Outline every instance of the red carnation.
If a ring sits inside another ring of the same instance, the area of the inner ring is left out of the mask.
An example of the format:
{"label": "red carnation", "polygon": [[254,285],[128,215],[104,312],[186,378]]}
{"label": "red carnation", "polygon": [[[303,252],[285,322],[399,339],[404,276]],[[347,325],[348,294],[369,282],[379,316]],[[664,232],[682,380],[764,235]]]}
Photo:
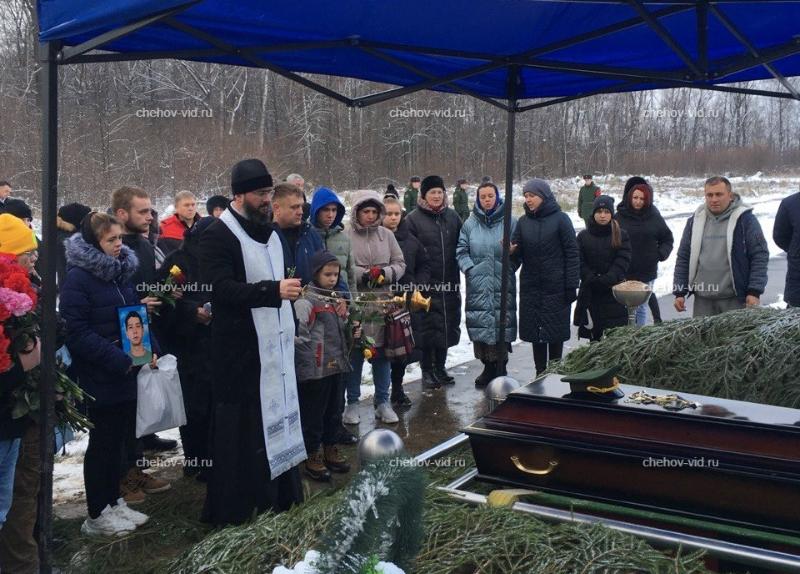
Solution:
{"label": "red carnation", "polygon": [[6,372],[12,368],[13,362],[8,351],[11,341],[6,335],[2,325],[0,325],[0,373]]}

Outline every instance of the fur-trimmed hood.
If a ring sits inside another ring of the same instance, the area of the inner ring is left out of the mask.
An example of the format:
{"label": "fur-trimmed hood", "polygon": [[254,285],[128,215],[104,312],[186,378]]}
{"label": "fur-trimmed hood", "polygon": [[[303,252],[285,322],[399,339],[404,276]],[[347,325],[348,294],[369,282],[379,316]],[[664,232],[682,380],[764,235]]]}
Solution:
{"label": "fur-trimmed hood", "polygon": [[83,269],[101,280],[108,281],[118,280],[124,283],[130,280],[138,268],[139,260],[133,251],[123,243],[119,258],[113,258],[95,247],[87,243],[80,234],[76,234],[64,241],[66,257],[67,268],[76,267]]}

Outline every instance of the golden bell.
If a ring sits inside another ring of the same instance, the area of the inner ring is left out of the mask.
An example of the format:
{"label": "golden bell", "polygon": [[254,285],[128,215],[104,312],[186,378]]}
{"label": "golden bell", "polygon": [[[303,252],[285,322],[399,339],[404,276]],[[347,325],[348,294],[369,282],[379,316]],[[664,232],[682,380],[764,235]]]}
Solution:
{"label": "golden bell", "polygon": [[418,311],[423,310],[427,312],[430,310],[431,301],[430,297],[426,298],[418,291],[414,291],[410,299],[409,304],[409,308],[413,311]]}

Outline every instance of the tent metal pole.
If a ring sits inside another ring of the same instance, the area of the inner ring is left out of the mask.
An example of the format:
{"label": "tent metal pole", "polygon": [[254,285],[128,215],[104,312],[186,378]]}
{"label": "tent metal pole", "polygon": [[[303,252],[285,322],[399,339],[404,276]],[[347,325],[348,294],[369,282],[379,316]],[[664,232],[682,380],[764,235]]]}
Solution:
{"label": "tent metal pole", "polygon": [[499,357],[506,357],[506,361],[500,361],[502,368],[498,370],[497,375],[505,375],[507,358],[505,354],[507,318],[510,264],[510,243],[513,191],[515,136],[515,125],[517,110],[517,95],[520,81],[519,70],[517,66],[509,66],[508,89],[507,137],[506,146],[506,170],[505,181],[503,233],[502,250],[502,266],[499,329],[497,336],[498,353]]}
{"label": "tent metal pole", "polygon": [[236,47],[220,40],[214,36],[173,18],[164,18],[163,23],[192,37],[206,42],[232,56],[240,58],[252,64],[257,67],[264,68],[313,90],[328,96],[349,106],[353,106],[353,100],[326,87],[257,56],[248,49]]}
{"label": "tent metal pole", "polygon": [[697,43],[698,65],[707,80],[708,76],[708,0],[699,0],[696,12],[697,34]]}
{"label": "tent metal pole", "polygon": [[683,48],[670,34],[667,29],[646,10],[640,0],[628,0],[628,3],[673,52],[683,61],[696,77],[702,76],[702,73],[690,56]]}
{"label": "tent metal pole", "polygon": [[719,81],[719,79],[745,71],[749,69],[779,60],[800,53],[800,34],[788,42],[768,49],[763,49],[759,51],[759,57],[754,57],[751,55],[740,56],[731,60],[719,61],[715,64],[719,66],[724,65],[725,61],[731,61],[726,67],[709,73],[709,78]]}
{"label": "tent metal pole", "polygon": [[[715,6],[711,4],[710,9],[714,15],[723,25],[750,53],[753,58],[760,58],[760,53],[747,38],[735,25],[730,19]],[[800,94],[796,88],[770,63],[764,63],[763,67],[776,79],[797,99],[800,99]]]}
{"label": "tent metal pole", "polygon": [[[474,68],[468,73],[459,73],[439,78],[403,61],[373,49],[365,47],[360,47],[364,52],[428,79],[427,82],[404,88],[395,89],[359,98],[354,100],[357,106],[363,107],[391,99],[430,87],[440,85],[448,86],[460,93],[470,96],[507,111],[507,106],[491,98],[480,95],[471,90],[459,86],[451,82],[460,79],[470,77],[476,69]],[[492,63],[481,67],[488,70],[495,67]]]}
{"label": "tent metal pole", "polygon": [[56,340],[56,281],[57,233],[56,218],[57,212],[58,138],[58,67],[56,59],[58,47],[55,43],[42,43],[40,53],[41,69],[40,73],[42,121],[43,132],[42,143],[42,225],[43,235],[42,258],[43,280],[40,294],[41,312],[41,358],[39,436],[40,460],[40,487],[38,503],[38,536],[40,572],[49,574],[52,570],[52,486],[54,447]]}
{"label": "tent metal pole", "polygon": [[[361,98],[365,101],[364,106],[395,97],[444,84],[448,85],[454,81],[493,71],[507,66],[509,62],[504,59],[494,58],[488,63],[438,78],[431,74],[423,75],[430,79],[424,82]],[[589,33],[552,43],[542,47],[512,56],[515,61],[536,57],[551,52],[564,49],[639,26],[645,24],[641,17],[635,17],[597,30]],[[394,51],[423,54],[430,54],[432,50],[425,48],[419,50],[409,47],[391,45],[384,43],[378,44],[371,41],[363,41],[358,39],[357,44],[361,49],[379,57],[386,59],[386,55],[376,50],[381,49],[390,49]],[[692,6],[673,6],[652,13],[652,17],[656,19],[691,10]],[[471,55],[464,53],[464,58]],[[402,62],[395,59],[393,63]]]}
{"label": "tent metal pole", "polygon": [[158,22],[164,18],[178,14],[197,4],[201,0],[194,0],[183,5],[148,17],[130,24],[116,28],[80,44],[76,46],[65,48],[60,56],[60,62],[65,63],[76,57],[129,34]]}

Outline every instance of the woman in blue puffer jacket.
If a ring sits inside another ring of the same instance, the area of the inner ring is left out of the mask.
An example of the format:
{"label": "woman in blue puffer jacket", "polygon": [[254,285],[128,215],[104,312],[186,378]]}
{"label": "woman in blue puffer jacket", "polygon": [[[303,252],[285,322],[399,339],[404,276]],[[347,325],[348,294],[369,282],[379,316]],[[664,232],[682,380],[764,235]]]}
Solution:
{"label": "woman in blue puffer jacket", "polygon": [[[119,535],[129,532],[146,520],[146,516],[127,507],[120,496],[121,452],[132,442],[126,439],[135,433],[138,368],[133,367],[131,358],[122,349],[117,307],[140,304],[130,280],[138,266],[138,259],[131,249],[122,244],[122,225],[111,215],[91,212],[83,221],[81,231],[65,241],[68,274],[60,290],[60,310],[67,327],[67,345],[73,360],[73,367],[80,386],[95,399],[88,404],[88,418],[93,424],[84,461],[84,478],[89,516],[82,526],[82,532],[91,535]],[[155,351],[156,343],[151,339]]]}
{"label": "woman in blue puffer jacket", "polygon": [[[507,318],[504,349],[499,348],[497,344],[499,337],[502,266],[502,243],[504,220],[503,204],[496,186],[491,183],[484,183],[477,189],[477,199],[470,216],[461,228],[456,253],[459,266],[466,277],[466,325],[470,339],[473,343],[475,357],[483,363],[484,369],[474,382],[477,387],[484,387],[496,376],[504,374],[511,343],[516,339],[516,281],[513,267],[509,267]],[[517,224],[516,218],[512,218],[511,224],[512,234]]]}

